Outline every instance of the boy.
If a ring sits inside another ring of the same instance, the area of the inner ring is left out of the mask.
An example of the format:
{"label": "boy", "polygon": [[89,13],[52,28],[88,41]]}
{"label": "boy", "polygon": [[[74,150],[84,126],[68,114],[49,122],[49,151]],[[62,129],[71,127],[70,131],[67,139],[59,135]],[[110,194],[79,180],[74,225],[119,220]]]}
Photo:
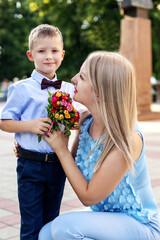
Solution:
{"label": "boy", "polygon": [[[17,176],[18,176],[18,194],[21,217],[21,227],[20,240],[37,240],[39,231],[43,225],[52,220],[59,214],[60,205],[63,193],[65,181],[65,175],[57,157],[47,142],[43,140],[39,143],[37,134],[43,134],[49,129],[51,121],[47,116],[47,111],[45,106],[47,106],[48,90],[53,93],[59,88],[68,93],[73,97],[74,88],[72,84],[58,80],[57,81],[56,71],[59,67],[64,57],[65,52],[63,49],[63,40],[62,35],[58,28],[47,24],[41,24],[31,31],[29,38],[29,50],[27,53],[29,60],[34,62],[35,68],[30,78],[18,82],[10,86],[8,96],[8,100],[2,112],[1,119],[1,129],[8,132],[15,132],[15,138],[19,146],[18,151]],[[56,86],[51,86],[53,82]]]}

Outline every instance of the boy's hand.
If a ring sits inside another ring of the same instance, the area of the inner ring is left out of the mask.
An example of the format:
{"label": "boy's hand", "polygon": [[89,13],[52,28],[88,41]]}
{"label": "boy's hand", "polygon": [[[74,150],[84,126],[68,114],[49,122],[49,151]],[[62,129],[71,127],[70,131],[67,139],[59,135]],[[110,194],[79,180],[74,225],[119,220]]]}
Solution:
{"label": "boy's hand", "polygon": [[33,133],[42,135],[49,130],[50,126],[50,125],[52,122],[52,120],[48,118],[39,118],[41,119],[37,119],[29,121],[30,127],[30,131]]}

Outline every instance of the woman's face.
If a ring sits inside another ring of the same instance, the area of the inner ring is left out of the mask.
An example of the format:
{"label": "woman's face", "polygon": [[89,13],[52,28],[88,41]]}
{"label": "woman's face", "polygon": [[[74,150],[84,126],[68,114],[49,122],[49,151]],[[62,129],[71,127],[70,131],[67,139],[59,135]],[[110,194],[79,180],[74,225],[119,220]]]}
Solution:
{"label": "woman's face", "polygon": [[75,87],[73,99],[78,102],[84,105],[89,109],[90,107],[91,104],[92,106],[95,102],[95,96],[94,92],[93,87],[90,82],[88,78],[87,70],[86,67],[85,63],[84,63],[81,68],[79,73],[76,74],[71,80],[75,85]]}

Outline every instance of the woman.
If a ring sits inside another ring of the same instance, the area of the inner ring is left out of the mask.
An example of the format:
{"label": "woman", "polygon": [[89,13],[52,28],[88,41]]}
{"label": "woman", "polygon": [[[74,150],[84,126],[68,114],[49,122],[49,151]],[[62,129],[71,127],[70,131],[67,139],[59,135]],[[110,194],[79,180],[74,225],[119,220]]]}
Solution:
{"label": "woman", "polygon": [[52,222],[43,227],[39,234],[39,240],[48,240],[52,239],[57,240],[86,239],[109,240],[156,240],[160,239],[160,218],[159,213],[151,187],[147,166],[144,141],[142,133],[136,127],[137,116],[136,105],[136,92],[135,79],[133,67],[129,61],[118,53],[102,52],[91,53],[82,66],[79,73],[71,80],[75,85],[74,100],[79,102],[86,106],[90,113],[82,119],[79,135],[75,140],[71,154],[67,147],[67,138],[58,130],[43,137],[51,146],[58,156],[68,179],[72,187],[81,201],[85,206],[90,206],[92,211],[70,213],[64,214],[58,217]]}

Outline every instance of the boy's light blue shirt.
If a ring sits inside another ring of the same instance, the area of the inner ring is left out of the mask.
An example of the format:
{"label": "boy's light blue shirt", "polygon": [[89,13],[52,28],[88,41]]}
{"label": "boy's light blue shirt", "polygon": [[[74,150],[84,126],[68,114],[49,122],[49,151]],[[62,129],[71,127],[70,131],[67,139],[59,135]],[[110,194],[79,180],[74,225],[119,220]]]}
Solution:
{"label": "boy's light blue shirt", "polygon": [[[30,78],[25,79],[27,80],[22,80],[14,84],[9,87],[8,95],[8,99],[6,104],[1,114],[1,119],[11,119],[21,121],[27,121],[44,117],[47,117],[47,111],[45,107],[49,104],[47,100],[49,96],[48,91],[52,93],[59,91],[53,87],[47,88],[41,91],[41,82],[44,76],[39,73],[35,70],[34,70]],[[42,139],[40,143],[38,143],[38,138],[37,134],[34,134],[30,132],[18,132],[20,133],[15,133],[15,137],[16,141],[20,144],[22,148],[34,151],[45,153],[53,152],[53,151],[47,142]],[[66,82],[62,82],[60,90],[69,93],[71,97],[73,97],[74,91],[74,86],[70,83]],[[73,104],[78,111],[82,109],[81,105],[73,101]],[[53,81],[57,80],[56,74]]]}

